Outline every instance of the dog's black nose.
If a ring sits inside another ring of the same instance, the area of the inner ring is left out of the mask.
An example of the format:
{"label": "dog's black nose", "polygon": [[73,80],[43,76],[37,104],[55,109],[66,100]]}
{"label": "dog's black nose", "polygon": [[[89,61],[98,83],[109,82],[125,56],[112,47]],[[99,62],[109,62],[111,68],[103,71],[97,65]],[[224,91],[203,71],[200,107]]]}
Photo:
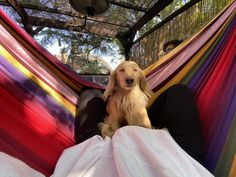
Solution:
{"label": "dog's black nose", "polygon": [[127,78],[126,81],[126,83],[130,85],[131,84],[135,81],[134,80],[133,78]]}

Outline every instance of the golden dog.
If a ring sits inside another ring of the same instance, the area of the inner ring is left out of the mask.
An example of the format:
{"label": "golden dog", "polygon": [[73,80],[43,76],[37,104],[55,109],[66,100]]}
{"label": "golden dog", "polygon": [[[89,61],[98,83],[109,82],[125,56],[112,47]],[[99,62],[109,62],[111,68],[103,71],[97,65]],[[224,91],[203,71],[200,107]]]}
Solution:
{"label": "golden dog", "polygon": [[110,77],[108,85],[104,93],[104,96],[108,103],[106,108],[108,113],[108,115],[105,119],[104,123],[100,123],[99,126],[101,130],[101,133],[103,137],[107,136],[111,137],[117,129],[125,125],[133,125],[140,126],[148,128],[152,127],[149,119],[147,113],[146,107],[151,93],[147,86],[144,75],[142,71],[136,63],[132,61],[124,61],[113,71]]}

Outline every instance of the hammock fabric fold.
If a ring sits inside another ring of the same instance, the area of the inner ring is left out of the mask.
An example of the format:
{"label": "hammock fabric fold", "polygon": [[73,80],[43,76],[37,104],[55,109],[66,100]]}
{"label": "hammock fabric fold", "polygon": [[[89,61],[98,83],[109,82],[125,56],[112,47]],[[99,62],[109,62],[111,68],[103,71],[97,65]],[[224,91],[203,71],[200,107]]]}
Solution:
{"label": "hammock fabric fold", "polygon": [[[235,134],[232,134],[233,130],[233,121],[235,120],[236,110],[236,58],[236,10],[235,12],[236,3],[234,2],[214,19],[203,29],[191,39],[175,49],[161,60],[148,68],[145,71],[148,80],[154,91],[154,95],[152,101],[166,89],[172,85],[178,83],[183,83],[193,90],[195,94],[203,129],[204,144],[206,156],[206,165],[209,170],[215,173],[216,176],[227,176],[231,168],[233,168],[233,160],[235,156],[236,147],[235,144],[236,141]],[[235,137],[227,141],[226,142],[227,137]],[[219,165],[217,164],[224,164],[224,169]],[[224,158],[224,162],[219,160]]]}
{"label": "hammock fabric fold", "polygon": [[[83,87],[87,87],[100,89],[104,89],[102,86],[86,81],[68,68],[38,44],[22,29],[14,22],[0,9],[0,112],[0,151],[4,152],[18,158],[26,163],[33,168],[48,176],[53,172],[56,162],[64,149],[73,145],[74,127],[74,120],[79,102],[79,93]],[[236,140],[235,136],[236,96],[236,2],[232,2],[216,17],[200,31],[190,39],[182,44],[144,71],[148,82],[154,92],[153,96],[149,104],[166,89],[176,83],[183,83],[193,90],[197,103],[203,128],[204,146],[206,157],[205,166],[213,173],[217,176],[229,176],[236,173],[235,164]]]}

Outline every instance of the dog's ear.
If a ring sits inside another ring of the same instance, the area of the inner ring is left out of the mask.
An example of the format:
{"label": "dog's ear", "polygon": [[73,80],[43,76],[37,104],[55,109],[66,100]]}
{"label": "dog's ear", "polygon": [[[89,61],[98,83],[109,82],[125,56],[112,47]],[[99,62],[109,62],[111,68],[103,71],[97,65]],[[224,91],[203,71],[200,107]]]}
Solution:
{"label": "dog's ear", "polygon": [[110,76],[108,84],[105,91],[103,95],[104,95],[105,100],[107,100],[107,98],[113,94],[114,94],[115,90],[115,87],[117,83],[116,78],[116,69],[115,72],[114,70]]}
{"label": "dog's ear", "polygon": [[145,92],[145,94],[148,98],[151,97],[152,92],[147,85],[146,79],[142,71],[139,72],[141,72],[140,75],[140,87],[143,92],[144,94]]}

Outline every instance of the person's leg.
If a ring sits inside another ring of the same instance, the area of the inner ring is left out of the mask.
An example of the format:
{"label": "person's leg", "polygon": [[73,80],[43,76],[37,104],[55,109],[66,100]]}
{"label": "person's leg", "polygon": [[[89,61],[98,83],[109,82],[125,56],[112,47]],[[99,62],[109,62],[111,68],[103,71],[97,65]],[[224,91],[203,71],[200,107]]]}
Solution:
{"label": "person's leg", "polygon": [[74,128],[74,135],[75,143],[77,144],[82,142],[95,135],[100,135],[100,131],[98,125],[98,123],[103,122],[106,115],[106,104],[103,98],[102,97],[102,93],[101,91],[93,90],[85,90],[81,95],[81,97],[79,105],[80,105],[78,115],[76,116]]}
{"label": "person's leg", "polygon": [[202,146],[203,144],[201,133],[201,127],[198,113],[194,97],[191,91],[184,85],[179,84],[171,87],[161,94],[154,102],[148,110],[149,116],[153,126],[160,128],[166,127],[169,131],[171,135],[180,146],[190,155],[194,158],[201,163],[203,163],[204,158]]}

